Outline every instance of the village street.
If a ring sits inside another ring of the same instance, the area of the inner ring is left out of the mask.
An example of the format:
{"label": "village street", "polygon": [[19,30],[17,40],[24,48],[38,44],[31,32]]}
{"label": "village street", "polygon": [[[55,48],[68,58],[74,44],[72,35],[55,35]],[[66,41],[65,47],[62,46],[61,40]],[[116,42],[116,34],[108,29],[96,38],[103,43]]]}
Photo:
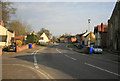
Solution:
{"label": "village street", "polygon": [[[62,43],[58,45],[49,46],[45,47],[36,47],[32,49],[25,50],[21,52],[16,53],[14,52],[3,52],[2,59],[2,75],[3,79],[118,79],[118,78],[120,75],[119,73],[118,75],[118,63],[116,59],[118,58],[117,56],[109,54],[108,56],[107,53],[99,54],[85,54],[76,52],[67,48],[66,45],[68,44],[64,44]],[[111,59],[112,58],[114,59]]]}

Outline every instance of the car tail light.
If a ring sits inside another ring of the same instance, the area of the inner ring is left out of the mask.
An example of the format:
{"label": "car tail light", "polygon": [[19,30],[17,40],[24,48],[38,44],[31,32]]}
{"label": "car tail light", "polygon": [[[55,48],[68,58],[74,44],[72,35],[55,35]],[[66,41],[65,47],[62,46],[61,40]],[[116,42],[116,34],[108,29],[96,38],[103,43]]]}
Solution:
{"label": "car tail light", "polygon": [[8,48],[9,50],[9,47]]}

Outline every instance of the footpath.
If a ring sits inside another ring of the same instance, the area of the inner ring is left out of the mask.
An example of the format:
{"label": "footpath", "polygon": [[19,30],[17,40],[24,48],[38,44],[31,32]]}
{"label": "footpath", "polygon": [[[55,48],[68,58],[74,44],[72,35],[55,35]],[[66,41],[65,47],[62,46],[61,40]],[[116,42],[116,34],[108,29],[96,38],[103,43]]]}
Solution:
{"label": "footpath", "polygon": [[86,53],[86,48],[85,47],[81,49],[75,48],[69,48],[72,49],[74,51],[78,52],[78,53],[86,55],[91,57],[103,59],[109,60],[114,62],[119,63],[120,61],[120,55],[119,57],[118,52],[112,52],[105,50],[103,50],[102,54],[93,54],[95,53],[90,54]]}

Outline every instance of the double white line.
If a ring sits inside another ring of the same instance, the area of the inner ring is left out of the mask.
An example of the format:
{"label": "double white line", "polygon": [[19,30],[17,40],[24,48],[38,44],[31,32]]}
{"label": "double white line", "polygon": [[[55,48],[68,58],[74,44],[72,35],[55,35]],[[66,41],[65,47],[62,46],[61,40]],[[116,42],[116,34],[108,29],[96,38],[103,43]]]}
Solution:
{"label": "double white line", "polygon": [[[34,65],[37,70],[38,72],[39,70],[39,73],[46,77],[48,79],[55,79],[46,72],[39,68],[37,61],[36,56],[35,57],[36,53],[40,50],[36,50],[38,51],[35,51],[32,53],[34,61]],[[34,54],[34,55],[33,56],[33,54]]]}

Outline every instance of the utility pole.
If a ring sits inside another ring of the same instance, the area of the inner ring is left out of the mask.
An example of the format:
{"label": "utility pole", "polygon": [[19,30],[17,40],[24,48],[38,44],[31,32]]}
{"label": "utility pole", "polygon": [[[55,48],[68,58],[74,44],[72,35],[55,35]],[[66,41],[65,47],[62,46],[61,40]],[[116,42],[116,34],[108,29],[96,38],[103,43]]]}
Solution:
{"label": "utility pole", "polygon": [[[90,19],[88,19],[88,24],[89,32],[90,34]],[[88,45],[90,48],[90,41],[91,39],[89,35]]]}

